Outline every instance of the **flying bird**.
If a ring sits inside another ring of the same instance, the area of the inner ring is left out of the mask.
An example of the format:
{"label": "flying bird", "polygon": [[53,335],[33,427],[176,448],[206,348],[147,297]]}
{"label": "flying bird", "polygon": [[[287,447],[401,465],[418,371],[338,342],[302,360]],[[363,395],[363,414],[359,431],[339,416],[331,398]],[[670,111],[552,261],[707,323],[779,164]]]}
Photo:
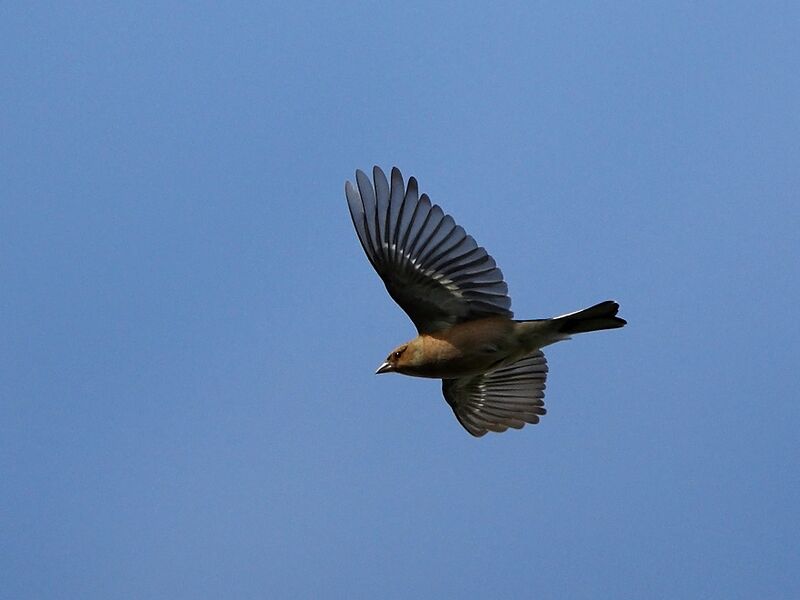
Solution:
{"label": "flying bird", "polygon": [[623,327],[626,321],[616,316],[620,305],[609,300],[579,311],[547,319],[515,320],[510,309],[511,302],[503,276],[491,255],[424,194],[420,195],[416,179],[411,176],[406,184],[398,168],[391,169],[391,182],[377,165],[373,170],[373,181],[362,171],[356,171],[356,185],[346,181],[345,192],[352,220],[364,251],[391,296],[408,315],[419,333],[415,338],[394,348],[377,370],[377,374],[393,372],[411,376],[442,379],[442,393],[462,426],[475,437],[537,423],[546,412],[543,399],[548,368],[542,348],[579,333]]}

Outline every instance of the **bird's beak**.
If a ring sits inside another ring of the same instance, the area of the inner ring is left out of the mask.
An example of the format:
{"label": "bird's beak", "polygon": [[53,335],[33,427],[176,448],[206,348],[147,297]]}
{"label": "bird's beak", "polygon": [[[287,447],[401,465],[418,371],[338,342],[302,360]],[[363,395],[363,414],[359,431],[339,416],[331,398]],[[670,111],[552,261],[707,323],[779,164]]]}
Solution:
{"label": "bird's beak", "polygon": [[376,374],[380,374],[393,371],[393,369],[392,365],[388,362],[383,362],[378,368],[375,373]]}

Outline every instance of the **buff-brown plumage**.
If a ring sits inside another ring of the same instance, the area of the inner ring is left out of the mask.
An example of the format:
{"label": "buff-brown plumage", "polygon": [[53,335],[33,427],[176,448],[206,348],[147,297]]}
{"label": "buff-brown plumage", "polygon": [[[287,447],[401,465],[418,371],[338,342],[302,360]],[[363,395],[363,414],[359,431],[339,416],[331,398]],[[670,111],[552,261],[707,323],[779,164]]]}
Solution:
{"label": "buff-brown plumage", "polygon": [[475,437],[537,422],[544,413],[543,400],[547,367],[541,348],[583,332],[622,327],[627,323],[616,315],[619,305],[609,300],[586,309],[551,319],[514,321],[506,285],[492,257],[424,194],[420,196],[413,176],[406,186],[398,169],[392,169],[390,184],[381,169],[374,167],[372,183],[361,170],[356,172],[356,187],[347,181],[346,194],[354,226],[368,259],[383,280],[388,292],[417,326],[418,336],[393,350],[376,373],[394,372],[414,376],[442,379],[444,395],[461,424]]}

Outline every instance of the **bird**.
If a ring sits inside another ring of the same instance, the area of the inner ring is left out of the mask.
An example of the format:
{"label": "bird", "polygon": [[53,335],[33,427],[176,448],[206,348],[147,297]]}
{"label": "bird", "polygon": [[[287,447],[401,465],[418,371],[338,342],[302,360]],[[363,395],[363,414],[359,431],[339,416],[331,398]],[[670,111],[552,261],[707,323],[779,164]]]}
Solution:
{"label": "bird", "polygon": [[624,327],[627,322],[618,316],[619,303],[608,300],[584,309],[551,318],[515,321],[506,282],[494,259],[426,194],[420,194],[417,180],[410,176],[406,184],[398,167],[392,168],[389,180],[380,167],[374,166],[372,181],[362,170],[356,170],[355,183],[345,182],[345,194],[355,230],[368,260],[382,280],[391,298],[408,314],[419,335],[393,349],[378,368],[376,374],[393,373],[442,380],[442,393],[461,426],[474,437],[537,423],[545,413],[544,393],[548,367],[542,348],[580,333]]}

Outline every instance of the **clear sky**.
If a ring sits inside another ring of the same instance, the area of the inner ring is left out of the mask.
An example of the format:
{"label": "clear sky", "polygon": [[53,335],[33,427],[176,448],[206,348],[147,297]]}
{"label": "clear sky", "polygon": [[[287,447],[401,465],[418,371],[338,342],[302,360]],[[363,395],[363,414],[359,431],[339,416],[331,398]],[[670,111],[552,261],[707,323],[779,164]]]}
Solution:
{"label": "clear sky", "polygon": [[[383,4],[17,3],[0,8],[0,596],[4,598],[800,598],[800,407],[798,392],[800,271],[800,8],[794,3],[626,3]],[[372,373],[390,349],[416,332],[390,299],[362,253],[347,212],[343,181],[373,165],[398,166],[488,249],[503,269],[518,318],[547,317],[611,298],[619,301],[628,327],[579,337],[549,349],[548,414],[539,425],[473,440],[457,423],[434,381]]]}

